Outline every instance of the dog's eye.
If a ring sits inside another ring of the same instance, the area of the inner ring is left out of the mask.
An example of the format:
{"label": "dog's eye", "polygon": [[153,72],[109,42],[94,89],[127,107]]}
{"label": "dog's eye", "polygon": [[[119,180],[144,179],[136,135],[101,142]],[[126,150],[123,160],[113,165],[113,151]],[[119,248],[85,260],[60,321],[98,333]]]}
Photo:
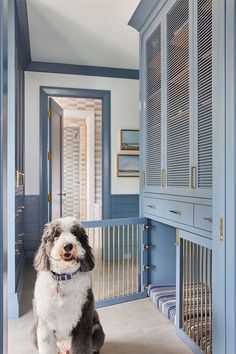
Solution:
{"label": "dog's eye", "polygon": [[56,231],[54,235],[54,241],[58,240],[59,236],[60,236],[60,232],[58,231]]}

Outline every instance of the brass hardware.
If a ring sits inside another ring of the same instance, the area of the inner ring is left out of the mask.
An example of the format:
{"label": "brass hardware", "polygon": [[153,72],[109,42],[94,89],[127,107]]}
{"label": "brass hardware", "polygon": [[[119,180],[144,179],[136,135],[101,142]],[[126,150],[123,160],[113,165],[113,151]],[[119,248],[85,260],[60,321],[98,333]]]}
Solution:
{"label": "brass hardware", "polygon": [[48,202],[52,202],[52,198],[51,194],[48,194]]}
{"label": "brass hardware", "polygon": [[17,245],[22,245],[23,243],[23,241],[21,239],[17,241],[14,243]]}
{"label": "brass hardware", "polygon": [[51,152],[48,152],[48,160],[51,160],[52,155]]}
{"label": "brass hardware", "polygon": [[146,291],[147,291],[150,284],[149,283],[145,285],[144,284],[143,290]]}
{"label": "brass hardware", "polygon": [[175,244],[177,248],[179,245],[180,238],[179,234],[179,230],[180,229],[176,228],[176,243]]}
{"label": "brass hardware", "polygon": [[161,171],[161,187],[163,187],[164,189],[165,185],[165,171],[163,168]]}
{"label": "brass hardware", "polygon": [[156,206],[154,205],[147,205],[148,208],[156,209]]}
{"label": "brass hardware", "polygon": [[212,223],[212,217],[210,216],[206,217],[203,217],[203,220],[207,221],[211,223]]}
{"label": "brass hardware", "polygon": [[51,110],[48,110],[48,119],[52,118],[51,117]]}
{"label": "brass hardware", "polygon": [[181,211],[177,210],[169,210],[170,213],[175,213],[173,214],[181,215]]}
{"label": "brass hardware", "polygon": [[20,171],[18,172],[19,180],[19,186],[18,184],[19,187],[22,186],[22,175]]}
{"label": "brass hardware", "polygon": [[224,221],[223,217],[220,217],[220,240],[223,241],[224,227]]}
{"label": "brass hardware", "polygon": [[196,188],[196,168],[197,167],[193,166],[191,168],[191,188],[194,189]]}
{"label": "brass hardware", "polygon": [[155,245],[151,243],[148,243],[144,244],[144,249],[153,249],[151,248],[155,247]]}
{"label": "brass hardware", "polygon": [[16,174],[16,187],[17,189],[20,185],[19,175],[19,171],[17,169]]}
{"label": "brass hardware", "polygon": [[22,178],[22,186],[24,186],[24,182],[25,174],[23,173],[21,174]]}
{"label": "brass hardware", "polygon": [[154,268],[155,266],[152,264],[146,264],[143,266],[144,270],[150,270]]}
{"label": "brass hardware", "polygon": [[140,179],[141,181],[140,182],[142,187],[146,186],[145,185],[145,173],[146,172],[142,171],[140,173]]}

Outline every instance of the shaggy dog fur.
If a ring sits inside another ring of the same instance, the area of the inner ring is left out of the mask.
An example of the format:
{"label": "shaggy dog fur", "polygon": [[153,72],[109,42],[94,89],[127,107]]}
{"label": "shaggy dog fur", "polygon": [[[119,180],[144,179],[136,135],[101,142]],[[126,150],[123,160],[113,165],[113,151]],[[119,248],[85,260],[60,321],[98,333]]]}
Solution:
{"label": "shaggy dog fur", "polygon": [[[59,353],[82,354],[98,354],[104,342],[104,333],[97,313],[95,309],[94,298],[91,286],[91,277],[90,272],[94,267],[94,260],[91,248],[85,231],[78,223],[75,218],[68,217],[55,220],[46,225],[42,238],[41,244],[35,257],[34,266],[37,272],[37,277],[34,294],[34,307],[35,323],[32,333],[34,342],[37,347],[40,354],[55,354]],[[61,279],[61,277],[70,278],[67,280]]]}

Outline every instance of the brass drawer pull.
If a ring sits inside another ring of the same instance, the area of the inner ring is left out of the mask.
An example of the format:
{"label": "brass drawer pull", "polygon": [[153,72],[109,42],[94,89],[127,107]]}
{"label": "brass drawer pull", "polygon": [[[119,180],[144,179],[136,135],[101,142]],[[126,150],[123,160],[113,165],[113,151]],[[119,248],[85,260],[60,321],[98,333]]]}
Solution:
{"label": "brass drawer pull", "polygon": [[147,205],[148,208],[156,209],[156,206],[154,205]]}
{"label": "brass drawer pull", "polygon": [[212,223],[212,217],[210,216],[206,217],[203,217],[203,220],[207,221],[211,223]]}
{"label": "brass drawer pull", "polygon": [[181,211],[177,210],[169,210],[169,212],[179,215],[181,215]]}

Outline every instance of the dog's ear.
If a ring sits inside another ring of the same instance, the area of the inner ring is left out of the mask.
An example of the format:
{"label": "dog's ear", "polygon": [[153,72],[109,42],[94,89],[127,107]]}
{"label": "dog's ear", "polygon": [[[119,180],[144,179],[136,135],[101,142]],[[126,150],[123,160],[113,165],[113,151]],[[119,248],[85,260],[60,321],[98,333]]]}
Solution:
{"label": "dog's ear", "polygon": [[34,263],[34,267],[38,273],[38,271],[48,271],[50,266],[49,261],[49,259],[46,250],[47,239],[49,238],[50,232],[51,229],[50,224],[46,224],[45,227],[41,242],[41,243],[37,252],[35,256]]}
{"label": "dog's ear", "polygon": [[87,272],[91,271],[94,267],[95,266],[94,261],[94,256],[92,250],[92,249],[89,244],[89,240],[85,230],[81,225],[77,224],[73,226],[73,233],[81,244],[81,245],[85,251],[85,255],[84,255],[83,259],[80,260],[81,264],[80,269],[82,272]]}

